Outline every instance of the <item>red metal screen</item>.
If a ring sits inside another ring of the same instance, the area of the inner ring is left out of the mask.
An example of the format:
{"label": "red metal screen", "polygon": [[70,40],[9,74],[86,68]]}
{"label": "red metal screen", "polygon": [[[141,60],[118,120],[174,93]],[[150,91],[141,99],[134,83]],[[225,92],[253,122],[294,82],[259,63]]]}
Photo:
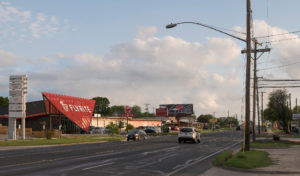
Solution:
{"label": "red metal screen", "polygon": [[91,119],[93,112],[95,104],[95,100],[86,99],[82,98],[68,96],[45,92],[42,92],[43,96],[55,106],[57,110],[58,110],[76,124],[81,128],[87,132],[89,131],[89,127],[91,122]]}

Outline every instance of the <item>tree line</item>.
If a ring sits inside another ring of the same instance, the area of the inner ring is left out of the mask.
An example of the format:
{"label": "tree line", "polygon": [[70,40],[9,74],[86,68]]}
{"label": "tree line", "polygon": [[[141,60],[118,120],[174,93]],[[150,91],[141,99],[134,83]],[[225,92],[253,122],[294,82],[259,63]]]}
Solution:
{"label": "tree line", "polygon": [[[112,116],[119,117],[124,114],[125,114],[125,106],[123,105],[116,105],[110,106],[110,102],[108,98],[104,97],[95,97],[91,99],[96,100],[94,112],[102,115],[103,116]],[[133,105],[135,106],[129,107],[131,108],[131,112],[130,112],[133,116],[134,118],[151,117],[155,117],[155,114],[153,113],[146,112],[142,112],[141,107],[137,105]]]}

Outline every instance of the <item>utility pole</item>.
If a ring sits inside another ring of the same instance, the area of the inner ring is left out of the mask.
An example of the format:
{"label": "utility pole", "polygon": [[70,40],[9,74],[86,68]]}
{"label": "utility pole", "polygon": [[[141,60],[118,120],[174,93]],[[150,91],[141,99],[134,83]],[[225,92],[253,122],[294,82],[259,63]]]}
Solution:
{"label": "utility pole", "polygon": [[[290,111],[292,111],[291,102],[291,93],[289,93],[289,103]],[[288,130],[290,133],[291,129],[291,121],[289,121],[288,124]]]}
{"label": "utility pole", "polygon": [[245,111],[245,124],[246,122],[245,129],[245,137],[244,142],[245,144],[244,149],[247,151],[251,150],[250,149],[250,128],[249,130],[250,122],[250,81],[251,63],[251,29],[250,31],[251,25],[250,21],[251,19],[251,7],[250,0],[247,0],[247,18],[246,16],[247,23],[246,21],[247,33],[246,42],[247,42],[246,46],[247,50],[247,54],[246,71],[246,83],[245,102],[246,106]]}
{"label": "utility pole", "polygon": [[[271,48],[257,49],[257,44],[259,44],[254,38],[254,42],[255,46],[254,50],[251,50],[251,45],[249,50],[248,48],[248,27],[247,30],[247,50],[242,50],[241,53],[247,53],[246,80],[246,115],[245,137],[245,149],[247,152],[247,143],[249,143],[249,150],[250,148],[250,72],[249,74],[248,71],[248,54],[250,55],[249,72],[251,71],[251,53],[254,53],[254,75],[253,98],[253,123],[252,127],[253,133],[253,141],[255,141],[255,127],[256,129],[255,117],[256,107],[255,109],[256,103],[256,91],[258,87],[257,84],[257,78],[256,71],[257,73],[256,66],[256,62],[257,60],[261,55],[257,58],[257,52],[269,52]],[[248,116],[247,118],[247,114],[248,112]]]}
{"label": "utility pole", "polygon": [[256,86],[256,90],[257,102],[256,100],[257,104],[257,109],[258,123],[258,133],[260,136],[261,132],[261,122],[260,124],[261,120],[260,116],[261,117],[259,106],[259,94],[258,89]]}
{"label": "utility pole", "polygon": [[149,113],[149,105],[151,104],[145,103],[145,112]]}
{"label": "utility pole", "polygon": [[254,41],[254,67],[253,76],[254,74],[253,79],[253,120],[252,131],[253,129],[252,138],[253,142],[255,142],[255,137],[256,125],[255,121],[256,115],[256,94],[257,84],[256,86],[257,82],[256,73],[257,72],[256,68],[257,54],[256,49],[257,51],[257,43],[258,42]]}
{"label": "utility pole", "polygon": [[261,114],[262,128],[263,133],[264,131],[264,115],[263,102],[263,93],[265,92],[261,92],[261,108],[262,106],[261,110]]}
{"label": "utility pole", "polygon": [[298,113],[297,101],[297,97],[296,100],[296,113]]}

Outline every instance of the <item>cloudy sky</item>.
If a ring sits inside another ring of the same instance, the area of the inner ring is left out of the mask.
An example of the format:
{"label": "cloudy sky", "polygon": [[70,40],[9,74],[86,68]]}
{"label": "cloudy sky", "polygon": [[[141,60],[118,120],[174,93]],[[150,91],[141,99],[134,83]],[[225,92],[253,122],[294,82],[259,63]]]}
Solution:
{"label": "cloudy sky", "polygon": [[[138,105],[145,109],[145,103],[150,104],[151,111],[160,104],[173,103],[193,103],[195,114],[214,113],[218,116],[227,116],[228,110],[231,116],[237,114],[239,118],[244,112],[243,102],[245,81],[245,56],[240,54],[241,50],[245,48],[245,43],[212,30],[195,25],[185,24],[172,29],[165,29],[165,24],[187,21],[199,22],[213,26],[237,36],[245,38],[246,13],[246,1],[236,0],[226,0],[214,1],[200,0],[182,1],[178,0],[150,1],[139,0],[119,1],[115,0],[105,1],[88,0],[84,1],[70,0],[47,0],[43,1],[36,0],[14,1],[0,1],[0,96],[8,96],[8,76],[15,74],[28,74],[29,80],[28,101],[41,100],[41,92],[45,91],[87,98],[98,96],[108,97],[112,105]],[[300,0],[252,0],[253,18],[253,35],[257,37],[271,35],[277,36],[258,39],[264,46],[272,47],[271,53],[265,53],[258,61],[258,76],[274,79],[287,78],[299,78],[299,66],[300,46],[299,33],[276,35],[300,30],[299,15]],[[296,90],[288,89],[294,99],[299,95]],[[264,100],[267,104],[267,94]],[[272,91],[266,88],[265,92]]]}

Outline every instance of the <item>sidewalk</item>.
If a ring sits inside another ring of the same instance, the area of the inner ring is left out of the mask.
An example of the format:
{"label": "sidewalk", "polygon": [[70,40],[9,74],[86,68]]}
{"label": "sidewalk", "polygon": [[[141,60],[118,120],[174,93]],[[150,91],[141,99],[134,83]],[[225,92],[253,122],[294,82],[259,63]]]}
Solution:
{"label": "sidewalk", "polygon": [[201,174],[201,176],[220,176],[218,175],[227,176],[242,176],[240,175],[247,176],[267,176],[271,175],[282,176],[290,175],[288,176],[299,176],[300,174],[300,146],[298,145],[290,148],[282,149],[262,149],[263,151],[267,151],[272,159],[277,162],[277,164],[266,167],[255,169],[248,170],[246,169],[225,168],[213,167],[205,172],[206,173]]}

